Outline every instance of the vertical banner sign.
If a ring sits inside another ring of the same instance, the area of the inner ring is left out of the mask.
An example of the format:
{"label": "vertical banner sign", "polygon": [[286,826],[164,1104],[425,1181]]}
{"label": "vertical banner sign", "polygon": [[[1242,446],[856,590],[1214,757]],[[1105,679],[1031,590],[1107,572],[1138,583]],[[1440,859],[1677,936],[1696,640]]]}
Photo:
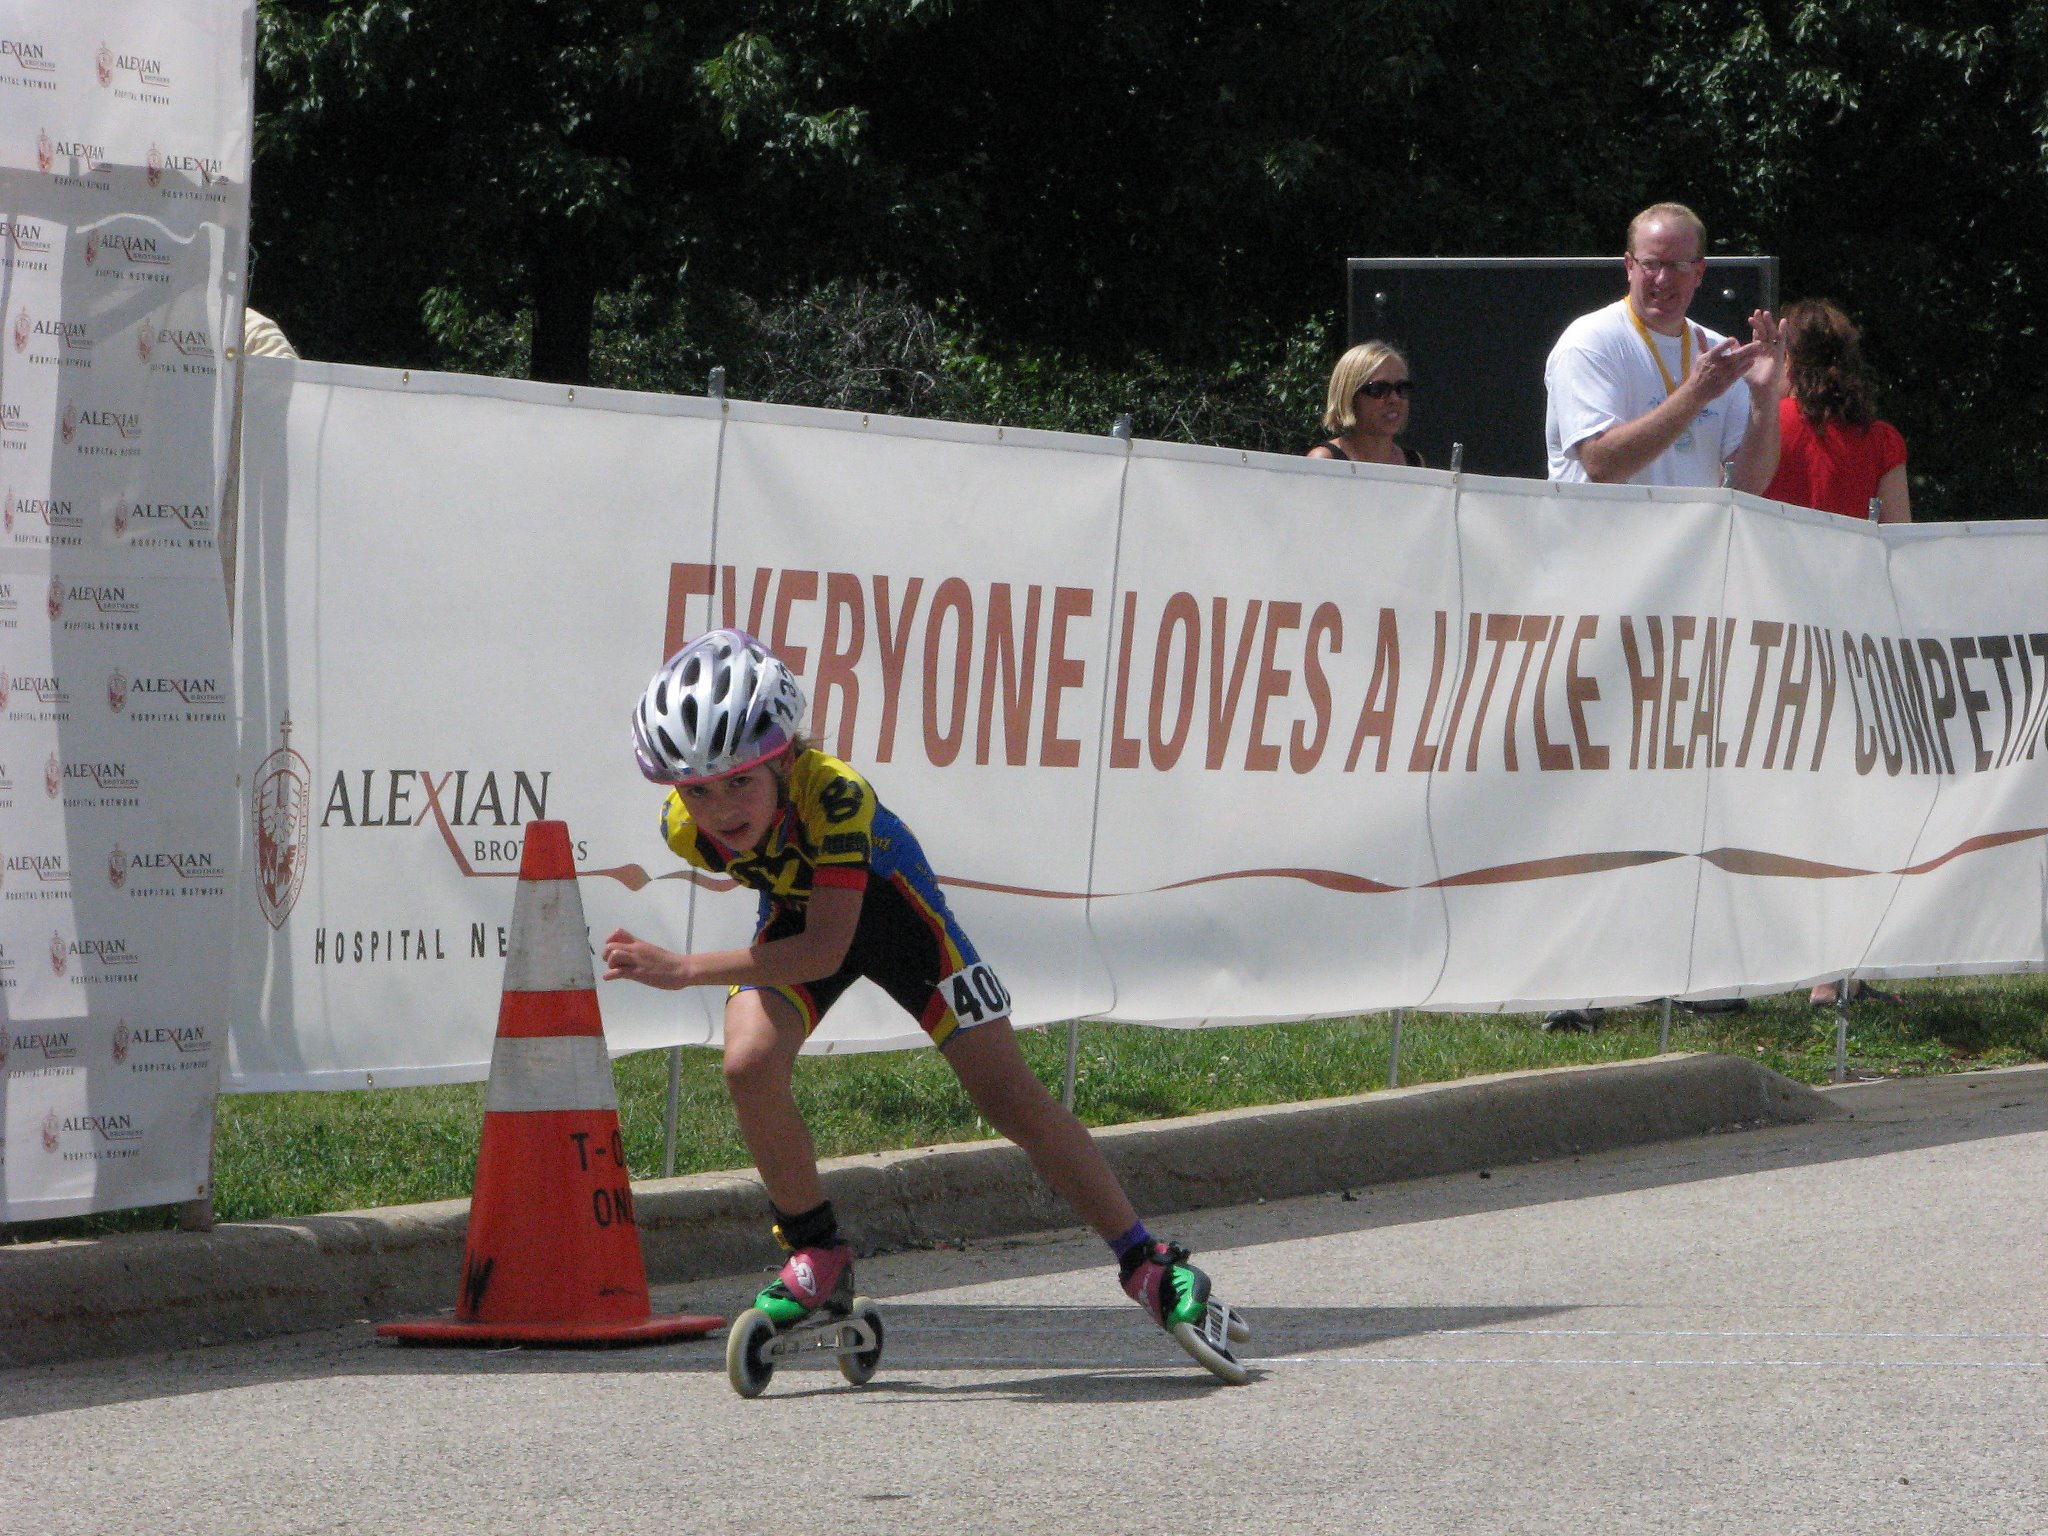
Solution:
{"label": "vertical banner sign", "polygon": [[[240,889],[228,1086],[247,1091],[456,1080],[486,1075],[520,844],[533,820],[567,821],[593,945],[616,926],[677,949],[746,945],[756,898],[687,869],[656,831],[663,794],[634,771],[626,715],[656,664],[684,638],[723,624],[754,631],[804,679],[816,744],[853,764],[917,834],[947,899],[1027,1026],[1079,1017],[1187,1026],[1414,1008],[1513,1009],[1777,992],[1835,977],[2033,970],[2048,962],[2048,523],[1879,527],[1718,491],[1553,485],[1169,445],[257,359],[246,373],[241,778],[255,850]],[[722,989],[672,993],[599,982],[613,1050],[718,1040]],[[918,1045],[916,1022],[866,983],[835,1005],[812,1050]]]}
{"label": "vertical banner sign", "polygon": [[255,6],[247,0],[0,0],[0,746],[0,1219],[20,1220],[190,1199],[207,1193],[213,1106],[223,1046],[235,816],[228,623],[216,540],[246,261]]}

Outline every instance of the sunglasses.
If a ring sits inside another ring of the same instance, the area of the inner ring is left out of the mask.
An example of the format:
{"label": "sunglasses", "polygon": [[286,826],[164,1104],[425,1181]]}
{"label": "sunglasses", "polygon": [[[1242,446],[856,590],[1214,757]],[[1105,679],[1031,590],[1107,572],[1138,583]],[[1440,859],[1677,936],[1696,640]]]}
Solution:
{"label": "sunglasses", "polygon": [[1357,392],[1375,400],[1382,400],[1393,394],[1405,400],[1411,395],[1414,386],[1412,380],[1403,379],[1396,381],[1376,380],[1363,384]]}

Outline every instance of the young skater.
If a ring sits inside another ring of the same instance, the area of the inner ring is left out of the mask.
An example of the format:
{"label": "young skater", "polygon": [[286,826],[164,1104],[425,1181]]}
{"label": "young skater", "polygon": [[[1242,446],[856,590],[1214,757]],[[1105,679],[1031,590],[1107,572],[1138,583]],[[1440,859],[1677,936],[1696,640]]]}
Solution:
{"label": "young skater", "polygon": [[1230,1352],[1201,1338],[1211,1284],[1180,1247],[1151,1237],[1082,1123],[1050,1094],[1027,1065],[1008,1020],[1009,996],[951,915],[915,837],[854,769],[818,750],[798,734],[807,701],[788,667],[745,632],[721,628],[689,642],[655,674],[633,714],[636,757],[646,778],[672,787],[661,816],[664,839],[680,858],[760,892],[760,922],[750,948],[681,955],[619,929],[604,941],[605,976],[667,989],[725,985],[724,1073],[742,1135],[774,1206],[775,1232],[790,1258],[755,1303],[783,1331],[821,1310],[842,1313],[853,1300],[852,1253],[821,1186],[813,1141],[791,1093],[793,1063],[805,1039],[855,979],[868,976],[921,1023],[983,1117],[1026,1152],[1038,1173],[1106,1241],[1118,1262],[1123,1289],[1202,1363],[1229,1381],[1245,1379]]}

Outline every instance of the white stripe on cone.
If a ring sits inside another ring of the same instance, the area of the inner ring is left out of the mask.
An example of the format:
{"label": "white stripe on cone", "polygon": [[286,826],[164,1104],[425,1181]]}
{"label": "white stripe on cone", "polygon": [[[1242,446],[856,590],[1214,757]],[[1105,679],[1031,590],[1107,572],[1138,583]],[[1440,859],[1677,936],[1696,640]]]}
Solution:
{"label": "white stripe on cone", "polygon": [[508,992],[594,990],[595,978],[576,880],[519,881],[513,911],[503,989]]}
{"label": "white stripe on cone", "polygon": [[500,1037],[495,1040],[485,1108],[486,1112],[616,1111],[617,1102],[609,1057],[601,1036]]}

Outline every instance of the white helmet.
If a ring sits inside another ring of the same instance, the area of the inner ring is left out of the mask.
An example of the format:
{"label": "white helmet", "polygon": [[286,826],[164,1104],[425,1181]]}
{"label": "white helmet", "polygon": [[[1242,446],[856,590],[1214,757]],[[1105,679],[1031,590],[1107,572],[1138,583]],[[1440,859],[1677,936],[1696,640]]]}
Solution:
{"label": "white helmet", "polygon": [[699,636],[672,656],[651,681],[633,713],[636,758],[643,774],[653,782],[671,784],[702,782],[740,772],[775,756],[792,742],[806,709],[806,699],[792,672],[757,640],[738,629],[718,629]]}

